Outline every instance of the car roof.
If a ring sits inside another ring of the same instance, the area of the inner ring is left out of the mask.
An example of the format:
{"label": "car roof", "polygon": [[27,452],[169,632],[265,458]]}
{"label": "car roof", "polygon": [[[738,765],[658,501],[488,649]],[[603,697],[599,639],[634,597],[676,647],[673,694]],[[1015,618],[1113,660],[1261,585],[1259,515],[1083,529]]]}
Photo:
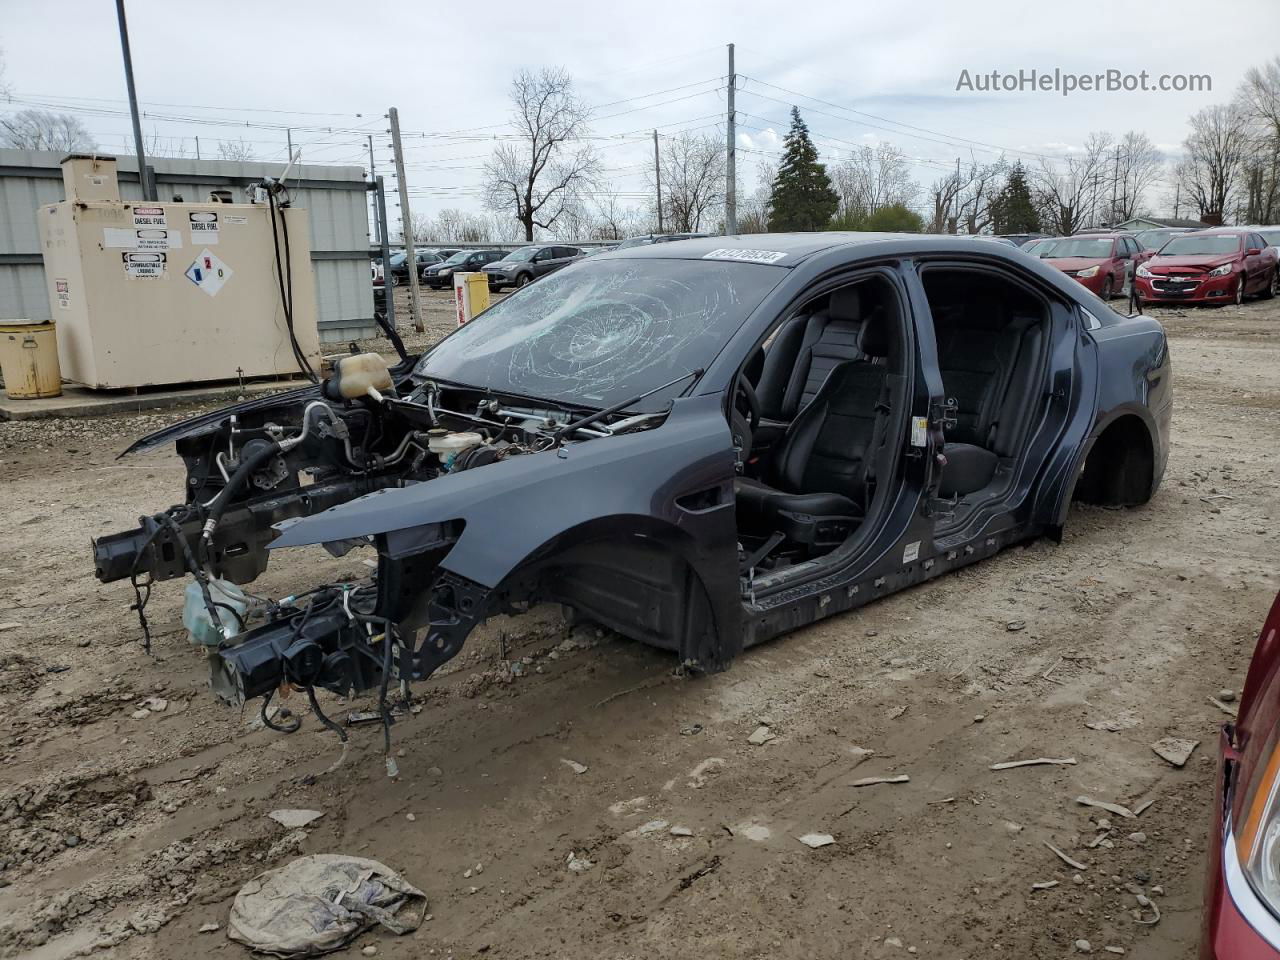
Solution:
{"label": "car roof", "polygon": [[820,232],[758,234],[706,237],[600,252],[593,260],[618,259],[711,259],[734,260],[792,268],[811,257],[842,248],[858,259],[910,254],[980,253],[989,260],[993,255],[1018,263],[1035,258],[1024,258],[1020,247],[964,235],[824,231]]}

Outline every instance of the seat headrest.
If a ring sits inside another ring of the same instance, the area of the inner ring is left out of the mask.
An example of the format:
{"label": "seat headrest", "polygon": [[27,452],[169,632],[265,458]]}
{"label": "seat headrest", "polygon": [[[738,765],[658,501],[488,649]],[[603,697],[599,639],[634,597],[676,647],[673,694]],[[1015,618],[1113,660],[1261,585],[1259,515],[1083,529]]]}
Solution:
{"label": "seat headrest", "polygon": [[888,357],[891,343],[889,327],[885,320],[885,316],[882,310],[875,310],[868,314],[860,330],[858,347],[862,353],[869,357]]}
{"label": "seat headrest", "polygon": [[861,298],[857,288],[852,286],[837,289],[830,294],[829,303],[827,312],[829,319],[837,321],[855,321],[860,320],[862,315]]}

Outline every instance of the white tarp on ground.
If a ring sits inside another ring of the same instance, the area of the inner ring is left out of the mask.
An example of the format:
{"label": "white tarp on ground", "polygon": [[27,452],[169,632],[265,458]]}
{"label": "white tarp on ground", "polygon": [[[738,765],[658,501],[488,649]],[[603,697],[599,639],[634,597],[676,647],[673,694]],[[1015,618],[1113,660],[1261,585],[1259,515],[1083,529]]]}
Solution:
{"label": "white tarp on ground", "polygon": [[[397,935],[415,931],[425,915],[426,895],[381,862],[358,857],[330,854],[316,854],[296,859],[283,867],[264,872],[246,883],[237,894],[229,917],[228,936],[260,952],[288,958],[310,957],[339,949],[364,930],[378,923]],[[404,922],[395,916],[401,909],[421,900],[421,910]]]}

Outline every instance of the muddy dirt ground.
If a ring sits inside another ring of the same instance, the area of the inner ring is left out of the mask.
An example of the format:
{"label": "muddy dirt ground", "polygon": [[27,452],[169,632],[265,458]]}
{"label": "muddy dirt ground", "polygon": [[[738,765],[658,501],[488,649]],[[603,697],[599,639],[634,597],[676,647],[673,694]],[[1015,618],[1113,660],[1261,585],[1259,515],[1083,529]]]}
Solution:
{"label": "muddy dirt ground", "polygon": [[[309,717],[288,737],[257,727],[255,710],[220,707],[205,690],[205,664],[180,627],[181,582],[159,584],[148,608],[156,638],[152,655],[142,653],[128,584],[99,585],[91,574],[89,540],[181,498],[182,470],[169,454],[116,461],[127,440],[182,415],[173,410],[117,419],[0,424],[0,625],[0,955],[49,960],[81,953],[181,960],[242,955],[224,936],[230,900],[244,880],[301,852],[346,852],[384,860],[428,893],[430,919],[409,937],[368,933],[344,953],[375,945],[380,957],[810,957],[1063,958],[1079,938],[1141,958],[1191,958],[1195,951],[1217,732],[1225,717],[1208,697],[1240,686],[1261,619],[1278,586],[1274,546],[1280,503],[1275,457],[1280,428],[1280,308],[1254,302],[1237,309],[1166,311],[1176,373],[1175,445],[1162,489],[1139,510],[1073,509],[1064,544],[1041,541],[748,652],[726,673],[692,680],[674,675],[672,658],[582,625],[569,630],[550,609],[489,624],[439,678],[416,690],[420,711],[393,727],[398,778],[387,778],[378,727],[352,727],[353,749],[338,772],[314,777],[338,756],[336,738]],[[319,581],[366,574],[360,558],[305,550],[278,557],[257,587],[276,597]],[[1096,841],[1103,812],[1073,802],[1080,795],[1147,809]],[[1148,745],[1168,735],[1201,741],[1185,769],[1171,768]],[[324,811],[306,831],[287,831],[265,816],[283,806]],[[1134,922],[1132,883],[1147,889],[1163,915],[1154,927]],[[1077,763],[991,771],[997,762],[1035,757],[1074,758]],[[835,843],[811,850],[797,836],[829,832]],[[908,775],[908,783],[855,787],[854,780]],[[1071,869],[1045,847],[1048,841],[1088,867]],[[760,746],[747,740],[764,720],[775,738]],[[501,668],[502,651],[524,665],[518,678]],[[363,706],[324,698],[334,717]],[[591,862],[583,873],[566,869],[570,855]]]}

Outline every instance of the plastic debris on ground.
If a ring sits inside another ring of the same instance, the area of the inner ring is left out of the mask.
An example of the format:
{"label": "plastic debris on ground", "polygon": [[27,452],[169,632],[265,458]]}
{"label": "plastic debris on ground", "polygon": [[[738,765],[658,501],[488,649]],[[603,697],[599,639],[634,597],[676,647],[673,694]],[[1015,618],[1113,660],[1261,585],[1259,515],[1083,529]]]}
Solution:
{"label": "plastic debris on ground", "polygon": [[[335,854],[315,854],[293,860],[285,866],[261,873],[246,883],[235,896],[228,923],[228,936],[256,951],[286,958],[312,957],[340,949],[365,930],[377,924],[398,935],[414,931],[421,923],[426,907],[426,895],[380,861]],[[403,920],[397,915],[407,906],[418,907]]]}

